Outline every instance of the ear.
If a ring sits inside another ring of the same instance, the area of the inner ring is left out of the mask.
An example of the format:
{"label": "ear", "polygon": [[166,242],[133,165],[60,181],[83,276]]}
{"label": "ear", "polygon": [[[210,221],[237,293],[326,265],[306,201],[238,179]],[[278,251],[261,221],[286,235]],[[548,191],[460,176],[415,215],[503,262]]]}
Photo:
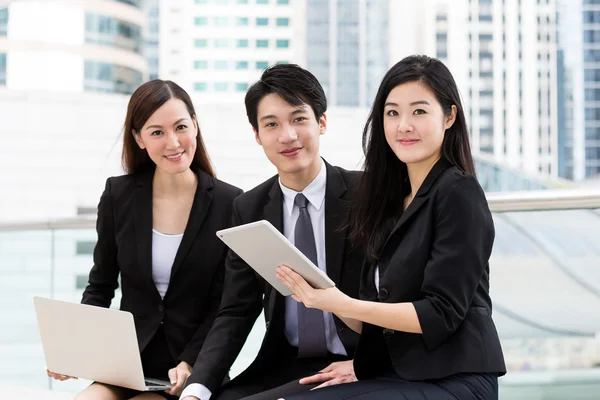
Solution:
{"label": "ear", "polygon": [[318,134],[322,135],[325,134],[327,126],[327,118],[326,113],[323,113],[323,114],[319,120],[320,133]]}
{"label": "ear", "polygon": [[257,130],[253,128],[253,131],[255,135],[255,139],[257,143],[258,144],[262,146],[262,142],[261,141]]}
{"label": "ear", "polygon": [[131,133],[135,141],[141,149],[145,149],[145,146],[143,142],[139,133],[137,133],[133,128]]}
{"label": "ear", "polygon": [[454,123],[456,119],[457,109],[456,105],[452,105],[452,106],[450,114],[445,117],[444,127],[444,131],[450,128]]}

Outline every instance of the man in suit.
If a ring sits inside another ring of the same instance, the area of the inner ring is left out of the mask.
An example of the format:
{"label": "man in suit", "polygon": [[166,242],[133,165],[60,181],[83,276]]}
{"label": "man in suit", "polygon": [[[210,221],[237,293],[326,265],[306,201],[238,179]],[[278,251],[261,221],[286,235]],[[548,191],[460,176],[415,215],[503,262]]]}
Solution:
{"label": "man in suit", "polygon": [[[257,143],[262,146],[267,157],[277,168],[278,174],[234,200],[232,221],[234,226],[267,219],[333,280],[338,288],[352,297],[357,297],[363,253],[348,242],[345,226],[350,200],[358,173],[329,165],[320,157],[319,140],[326,128],[326,97],[320,84],[311,73],[295,65],[287,64],[270,67],[247,92],[245,100],[247,114],[254,131]],[[351,361],[359,336],[334,315],[305,308],[290,297],[283,297],[234,253],[230,251],[226,263],[224,290],[220,311],[199,355],[181,398],[187,400],[225,400],[249,397],[254,400],[275,398],[308,390],[317,386],[345,382],[355,379]],[[238,355],[257,317],[264,308],[266,333],[259,353],[248,369],[222,388],[221,382]],[[300,378],[310,376],[299,384]]]}

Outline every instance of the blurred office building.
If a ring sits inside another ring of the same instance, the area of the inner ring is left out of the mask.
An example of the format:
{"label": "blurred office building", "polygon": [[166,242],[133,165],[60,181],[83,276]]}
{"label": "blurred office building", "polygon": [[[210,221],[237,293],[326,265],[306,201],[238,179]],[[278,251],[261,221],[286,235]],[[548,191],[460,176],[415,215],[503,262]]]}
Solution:
{"label": "blurred office building", "polygon": [[559,35],[558,40],[560,60],[559,65],[561,73],[559,80],[563,93],[559,98],[559,105],[563,118],[560,125],[563,155],[565,162],[561,172],[562,177],[579,181],[588,181],[597,183],[600,178],[600,2],[592,0],[560,0],[558,9],[559,23]]}

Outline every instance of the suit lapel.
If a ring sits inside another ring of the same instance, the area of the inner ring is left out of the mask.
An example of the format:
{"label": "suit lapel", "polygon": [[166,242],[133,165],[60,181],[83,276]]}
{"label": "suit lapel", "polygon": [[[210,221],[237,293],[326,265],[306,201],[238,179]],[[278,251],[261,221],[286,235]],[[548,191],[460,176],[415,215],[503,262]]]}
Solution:
{"label": "suit lapel", "polygon": [[196,172],[198,179],[198,183],[191,210],[182,240],[176,254],[171,271],[170,279],[173,280],[173,278],[181,266],[183,261],[194,243],[199,233],[201,227],[207,215],[213,196],[211,192],[214,186],[213,180],[209,175],[199,170]]}
{"label": "suit lapel", "polygon": [[383,250],[390,239],[395,233],[401,229],[404,224],[426,203],[429,198],[428,193],[435,182],[442,174],[445,170],[452,165],[443,159],[440,159],[434,166],[429,173],[418,191],[415,197],[403,213],[388,237],[382,249]]}
{"label": "suit lapel", "polygon": [[325,200],[325,237],[326,263],[327,273],[336,284],[340,284],[340,280],[346,240],[346,229],[341,229],[347,221],[347,214],[350,202],[343,197],[347,190],[346,185],[339,171],[327,163],[325,163],[327,170],[327,178]]}
{"label": "suit lapel", "polygon": [[[279,185],[278,179],[275,180],[269,194],[269,200],[263,210],[264,219],[268,221],[279,231],[283,234],[283,194]],[[266,311],[269,313],[269,321],[273,318],[275,308],[285,307],[285,299],[279,292],[269,285],[268,288],[269,292],[264,294],[269,297],[269,310]]]}
{"label": "suit lapel", "polygon": [[135,239],[139,264],[141,270],[141,274],[150,284],[154,285],[152,277],[152,205],[152,184],[153,172],[148,172],[140,175],[137,180],[137,184],[134,195],[133,219],[134,223]]}

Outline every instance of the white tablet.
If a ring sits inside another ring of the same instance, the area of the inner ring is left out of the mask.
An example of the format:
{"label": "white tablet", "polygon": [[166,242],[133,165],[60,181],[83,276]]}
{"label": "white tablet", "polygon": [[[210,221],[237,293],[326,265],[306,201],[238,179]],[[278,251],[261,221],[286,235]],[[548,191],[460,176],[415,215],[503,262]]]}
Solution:
{"label": "white tablet", "polygon": [[231,249],[269,283],[283,295],[288,296],[293,293],[276,277],[276,268],[281,265],[286,265],[299,274],[313,287],[322,289],[335,286],[334,282],[328,277],[326,273],[318,268],[281,233],[271,224],[266,219],[215,232],[217,236]]}

